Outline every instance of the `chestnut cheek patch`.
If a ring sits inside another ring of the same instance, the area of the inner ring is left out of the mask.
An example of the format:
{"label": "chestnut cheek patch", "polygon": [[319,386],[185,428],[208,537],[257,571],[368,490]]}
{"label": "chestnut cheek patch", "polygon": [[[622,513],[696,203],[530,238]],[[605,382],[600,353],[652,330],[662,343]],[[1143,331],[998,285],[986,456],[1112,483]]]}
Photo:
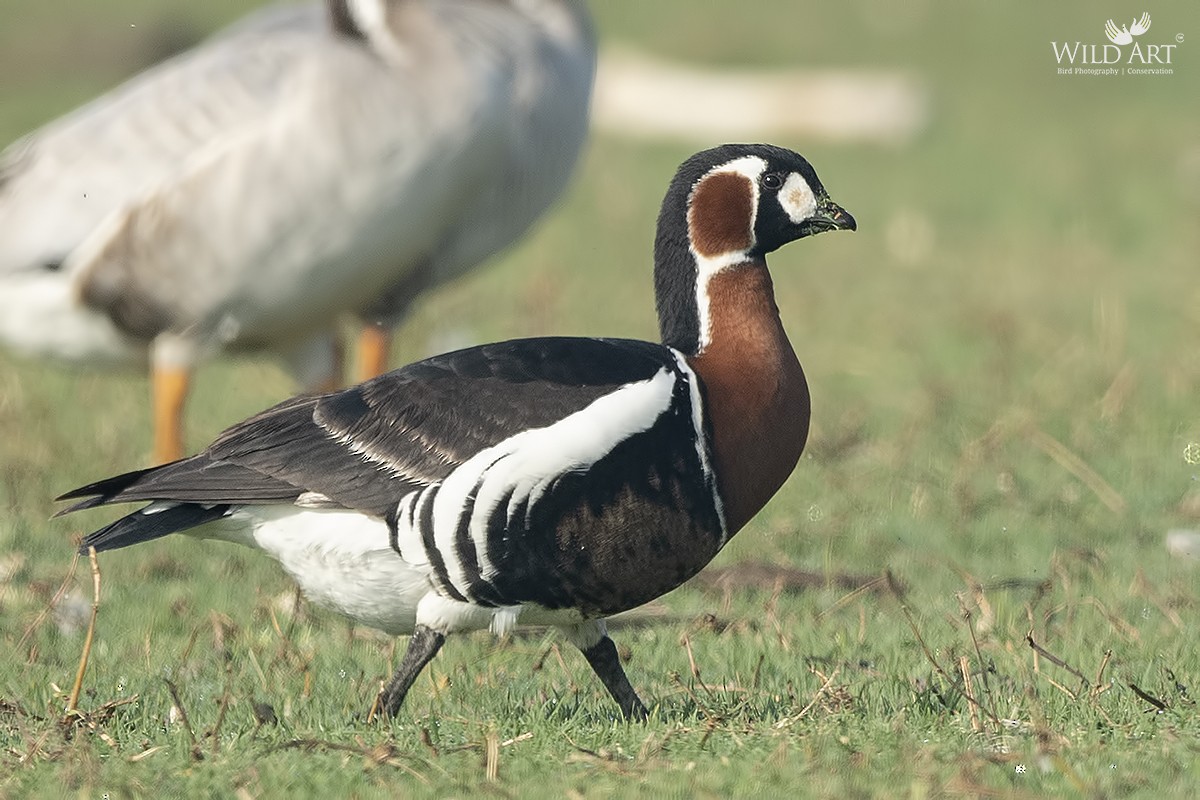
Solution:
{"label": "chestnut cheek patch", "polygon": [[697,254],[705,258],[715,258],[724,254],[748,251],[753,245],[754,202],[755,198],[754,186],[747,176],[731,172],[719,172],[705,177],[694,189],[688,220],[691,242]]}

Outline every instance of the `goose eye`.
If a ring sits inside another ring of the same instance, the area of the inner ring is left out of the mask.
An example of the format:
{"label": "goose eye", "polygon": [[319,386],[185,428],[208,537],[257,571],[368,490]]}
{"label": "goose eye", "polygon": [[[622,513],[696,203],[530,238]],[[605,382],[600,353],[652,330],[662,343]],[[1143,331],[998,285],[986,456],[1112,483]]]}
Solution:
{"label": "goose eye", "polygon": [[783,186],[783,178],[778,173],[769,173],[762,176],[760,183],[764,189],[773,190],[777,190]]}

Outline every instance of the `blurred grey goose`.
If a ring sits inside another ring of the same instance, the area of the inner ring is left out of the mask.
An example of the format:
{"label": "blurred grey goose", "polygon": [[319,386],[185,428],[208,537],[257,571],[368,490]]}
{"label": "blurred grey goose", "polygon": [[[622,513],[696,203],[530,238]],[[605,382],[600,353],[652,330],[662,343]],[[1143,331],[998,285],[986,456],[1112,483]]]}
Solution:
{"label": "blurred grey goose", "polygon": [[201,46],[163,63],[10,146],[0,157],[0,341],[21,354],[94,363],[144,363],[148,349],[153,376],[156,461],[182,456],[182,409],[191,368],[210,351],[269,348],[282,352],[302,387],[334,389],[341,366],[334,319],[349,310],[366,322],[364,378],[385,370],[390,332],[419,291],[456,277],[520,237],[563,190],[585,138],[595,55],[593,33],[583,0],[330,0],[324,5],[279,6],[257,12]]}
{"label": "blurred grey goose", "polygon": [[810,409],[807,381],[782,325],[764,257],[790,241],[828,230],[855,229],[855,219],[830,199],[810,164],[795,152],[767,145],[728,145],[698,153],[681,166],[663,201],[655,247],[655,291],[662,344],[623,339],[536,338],[485,345],[429,358],[338,393],[293,398],[232,427],[200,454],[166,465],[102,480],[61,496],[78,502],[62,513],[112,503],[146,501],[150,504],[83,538],[81,549],[111,550],[179,532],[256,546],[276,558],[312,599],[384,632],[412,635],[404,658],[378,701],[385,714],[395,715],[416,677],[453,632],[487,628],[503,634],[519,621],[555,625],[581,650],[627,718],[646,715],[606,632],[605,617],[654,599],[692,577],[760,510],[794,469],[807,438]]}

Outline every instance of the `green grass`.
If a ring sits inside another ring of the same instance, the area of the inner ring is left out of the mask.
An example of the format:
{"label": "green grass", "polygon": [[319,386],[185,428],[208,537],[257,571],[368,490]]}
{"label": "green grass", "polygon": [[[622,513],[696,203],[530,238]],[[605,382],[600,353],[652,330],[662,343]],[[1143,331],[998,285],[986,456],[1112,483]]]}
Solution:
{"label": "green grass", "polygon": [[[898,148],[783,140],[811,157],[833,197],[857,215],[861,231],[799,243],[772,258],[781,309],[815,395],[810,451],[782,491],[717,560],[721,568],[759,560],[827,575],[817,588],[680,589],[614,631],[632,681],[655,712],[647,725],[625,725],[578,654],[537,630],[499,644],[486,635],[453,638],[417,684],[397,722],[366,724],[363,712],[398,655],[391,641],[306,605],[293,616],[291,584],[270,560],[237,547],[172,539],[104,557],[98,630],[75,727],[58,723],[78,664],[92,588],[86,562],[68,579],[74,538],[113,516],[101,511],[50,522],[55,493],[143,463],[149,446],[144,376],[80,372],[0,358],[0,796],[470,796],[987,796],[1192,797],[1200,793],[1200,717],[1190,695],[1200,688],[1200,566],[1166,553],[1166,530],[1200,526],[1200,469],[1183,455],[1200,437],[1200,226],[1200,16],[1194,3],[1158,4],[1149,37],[1184,34],[1173,77],[1058,78],[1048,41],[1099,39],[1104,20],[1138,10],[1075,2],[1042,7],[971,3],[728,3],[607,0],[595,3],[603,34],[697,61],[904,68],[930,82],[932,124],[914,144]],[[674,168],[691,146],[595,138],[573,190],[556,213],[519,250],[423,302],[400,334],[398,361],[415,359],[448,343],[551,333],[655,336],[648,253],[657,203]],[[7,141],[140,67],[175,14],[199,31],[239,13],[238,6],[124,0],[102,4],[0,0],[0,140]],[[291,390],[270,360],[206,365],[188,417],[194,446]],[[837,576],[881,576],[889,570],[898,588],[842,589]],[[193,757],[186,724],[172,721],[168,678],[178,689],[202,758]],[[1083,681],[1028,645],[1027,637],[1084,675]],[[254,703],[270,705],[278,724],[257,724]],[[982,711],[964,699],[963,662]]]}

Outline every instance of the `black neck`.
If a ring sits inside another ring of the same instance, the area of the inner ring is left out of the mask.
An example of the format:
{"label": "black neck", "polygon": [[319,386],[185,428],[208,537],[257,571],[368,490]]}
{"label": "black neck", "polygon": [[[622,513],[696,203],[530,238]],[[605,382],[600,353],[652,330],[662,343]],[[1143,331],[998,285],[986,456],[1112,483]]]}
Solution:
{"label": "black neck", "polygon": [[672,184],[663,203],[659,216],[654,251],[654,277],[656,306],[662,343],[689,355],[696,355],[700,338],[696,285],[699,276],[697,266],[689,245],[687,219],[687,201],[691,183],[683,181],[680,174]]}

